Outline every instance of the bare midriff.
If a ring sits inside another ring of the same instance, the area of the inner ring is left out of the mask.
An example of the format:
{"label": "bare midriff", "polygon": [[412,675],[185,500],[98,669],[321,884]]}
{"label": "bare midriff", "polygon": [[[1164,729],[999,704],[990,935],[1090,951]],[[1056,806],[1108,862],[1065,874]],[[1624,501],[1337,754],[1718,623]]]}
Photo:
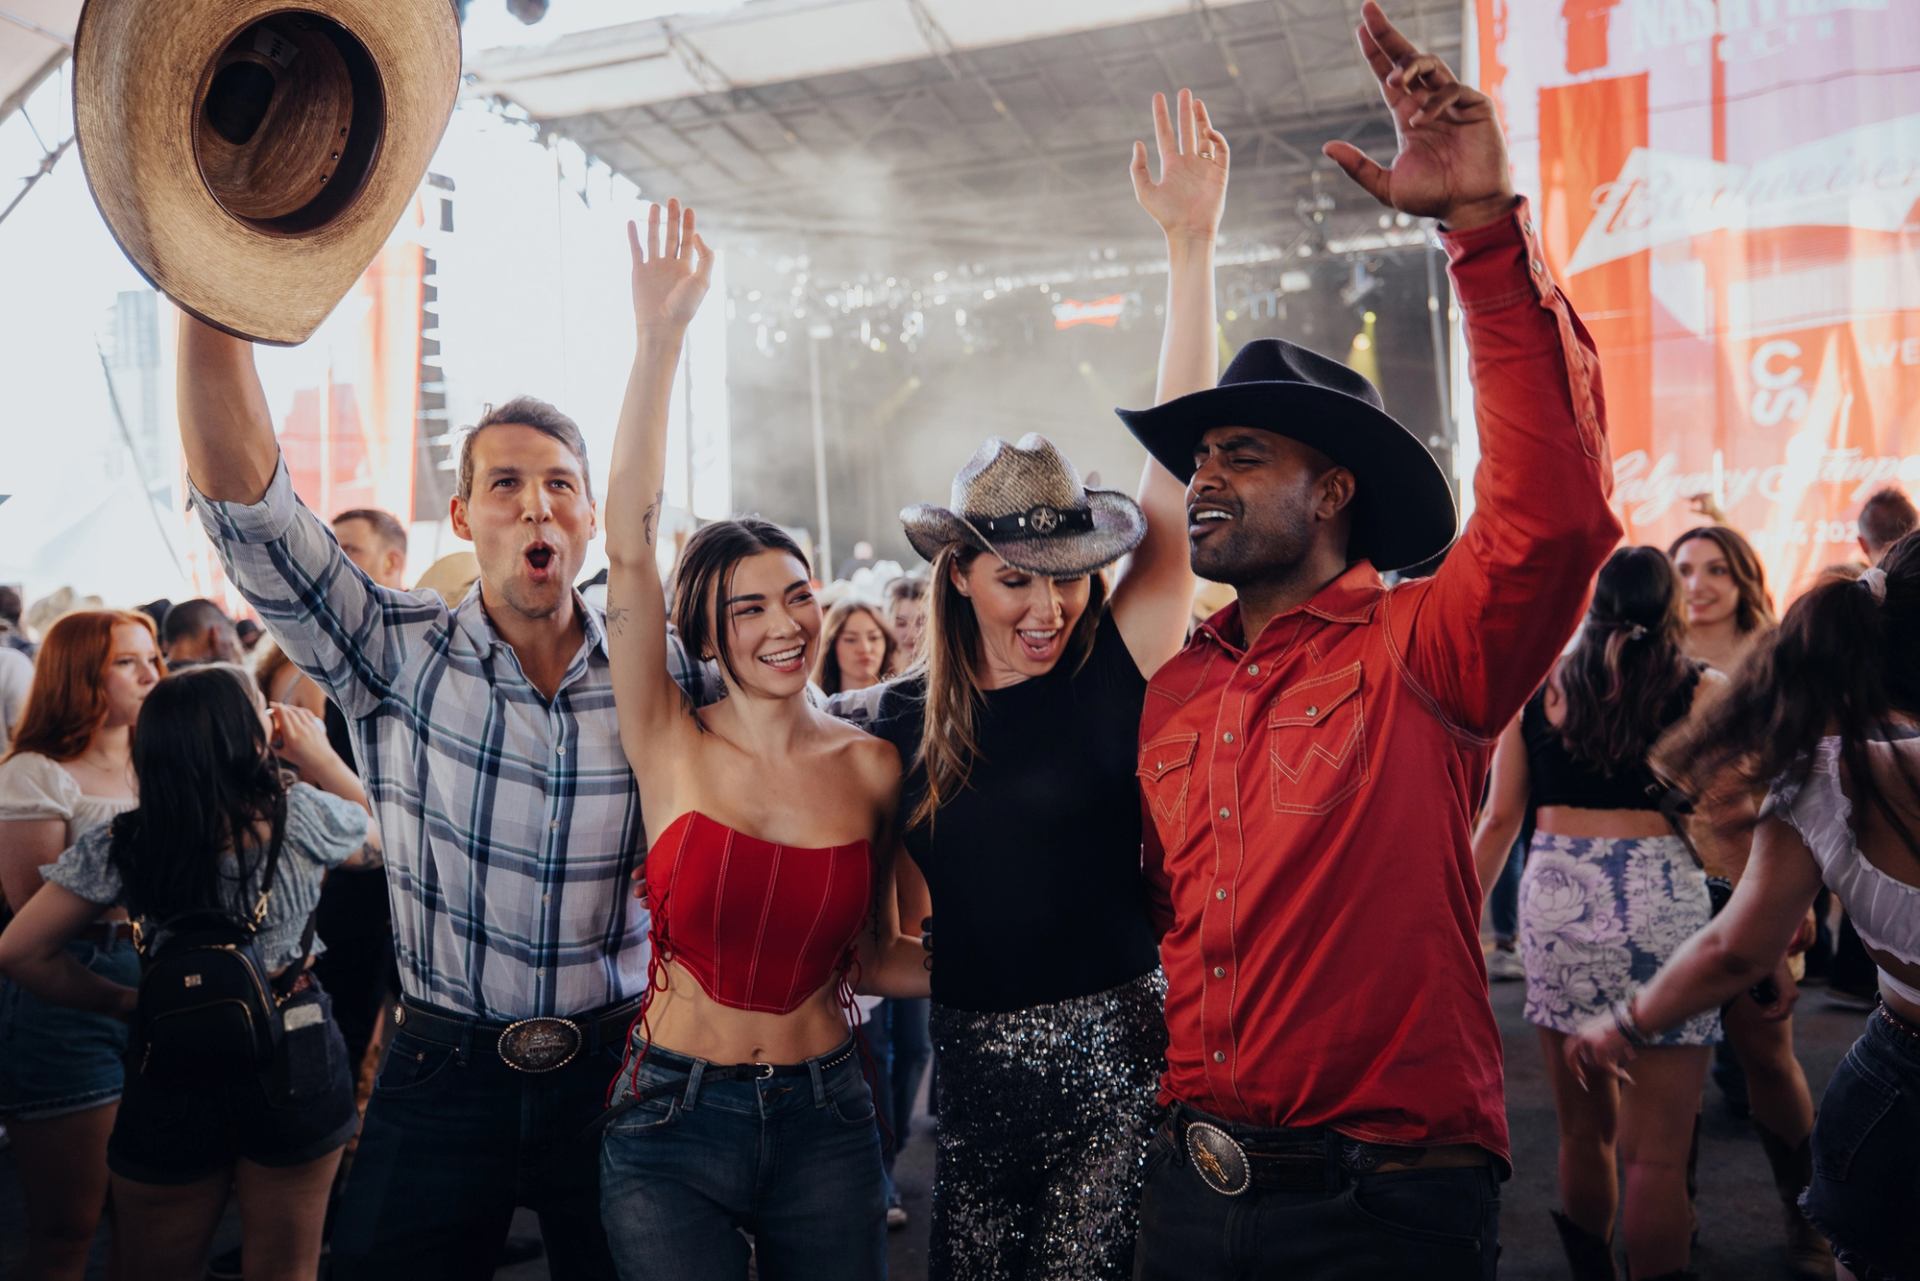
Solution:
{"label": "bare midriff", "polygon": [[793,1064],[829,1053],[845,1042],[849,1034],[848,1019],[835,997],[836,982],[823,985],[789,1013],[740,1009],[713,1000],[689,971],[673,961],[665,964],[666,987],[654,994],[647,1016],[653,1047],[718,1064],[756,1063]]}
{"label": "bare midriff", "polygon": [[1575,838],[1629,840],[1673,835],[1673,828],[1661,813],[1649,810],[1604,810],[1565,806],[1542,806],[1537,810],[1535,826],[1538,831],[1553,835]]}

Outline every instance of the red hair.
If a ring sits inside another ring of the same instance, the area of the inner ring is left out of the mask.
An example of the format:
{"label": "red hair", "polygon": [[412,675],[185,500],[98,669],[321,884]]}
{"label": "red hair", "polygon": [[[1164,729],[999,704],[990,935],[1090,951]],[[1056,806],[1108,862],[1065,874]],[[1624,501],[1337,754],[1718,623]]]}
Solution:
{"label": "red hair", "polygon": [[89,609],[64,615],[48,629],[37,654],[33,680],[21,718],[14,730],[9,756],[24,752],[38,753],[56,761],[68,761],[81,755],[106,718],[108,710],[103,678],[112,659],[114,628],[131,625],[141,627],[157,643],[157,631],[150,617],[140,612]]}

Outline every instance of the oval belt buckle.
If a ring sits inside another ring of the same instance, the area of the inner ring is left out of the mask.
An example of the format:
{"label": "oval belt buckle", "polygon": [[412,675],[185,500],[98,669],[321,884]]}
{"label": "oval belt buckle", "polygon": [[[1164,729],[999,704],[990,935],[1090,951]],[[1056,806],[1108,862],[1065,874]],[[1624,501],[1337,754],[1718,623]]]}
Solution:
{"label": "oval belt buckle", "polygon": [[581,1029],[570,1020],[556,1017],[536,1017],[512,1022],[501,1032],[496,1049],[502,1061],[515,1070],[533,1074],[545,1073],[563,1066],[575,1057],[583,1041]]}
{"label": "oval belt buckle", "polygon": [[1226,1196],[1237,1196],[1246,1192],[1251,1185],[1251,1167],[1244,1150],[1240,1144],[1219,1127],[1203,1122],[1193,1122],[1186,1127],[1186,1149],[1196,1172],[1211,1190]]}

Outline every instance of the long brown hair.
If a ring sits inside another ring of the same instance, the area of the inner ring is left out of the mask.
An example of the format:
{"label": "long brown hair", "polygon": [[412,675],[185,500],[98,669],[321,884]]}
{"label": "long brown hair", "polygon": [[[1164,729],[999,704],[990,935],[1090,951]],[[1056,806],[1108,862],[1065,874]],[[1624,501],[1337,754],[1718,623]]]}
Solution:
{"label": "long brown hair", "polygon": [[1672,720],[1672,705],[1682,691],[1698,678],[1679,644],[1683,632],[1678,576],[1669,558],[1654,547],[1639,546],[1617,549],[1598,573],[1592,603],[1572,648],[1560,662],[1554,678],[1566,701],[1558,733],[1569,755],[1609,777],[1638,765]]}
{"label": "long brown hair", "polygon": [[[908,818],[907,827],[931,826],[941,805],[965,789],[974,760],[979,754],[978,719],[985,700],[975,669],[980,657],[980,629],[971,601],[953,584],[956,575],[964,576],[981,552],[968,544],[954,543],[942,548],[933,560],[929,574],[928,617],[921,658],[927,676],[921,741],[914,764],[925,769],[927,790]],[[1077,673],[1092,653],[1095,636],[1105,611],[1108,587],[1103,571],[1091,572],[1087,607],[1068,638],[1059,662]]]}
{"label": "long brown hair", "polygon": [[[1865,744],[1893,737],[1890,715],[1920,716],[1920,532],[1896,541],[1882,562],[1884,599],[1877,599],[1872,581],[1829,579],[1799,597],[1776,630],[1761,640],[1725,695],[1661,742],[1654,763],[1697,799],[1714,799],[1779,782],[1790,788],[1804,783],[1811,770],[1814,748],[1827,735],[1837,735],[1850,793],[1856,834],[1870,808],[1880,813],[1914,853],[1920,854],[1920,843],[1875,784]],[[1902,755],[1895,754],[1905,784],[1920,797],[1920,783]]]}
{"label": "long brown hair", "polygon": [[1674,540],[1668,551],[1669,559],[1676,559],[1683,544],[1698,539],[1711,540],[1724,554],[1737,594],[1735,621],[1739,634],[1744,635],[1775,626],[1776,620],[1772,599],[1767,589],[1763,565],[1751,544],[1737,531],[1722,525],[1705,525],[1690,529]]}
{"label": "long brown hair", "polygon": [[103,679],[112,657],[114,628],[129,625],[142,627],[158,648],[156,627],[144,613],[112,610],[85,610],[64,615],[49,628],[41,644],[26,705],[14,732],[8,757],[28,751],[61,763],[82,755],[109,713]]}
{"label": "long brown hair", "polygon": [[879,614],[880,606],[865,598],[849,596],[836,603],[828,613],[822,630],[813,678],[825,694],[831,695],[841,693],[843,676],[837,654],[837,642],[841,634],[857,614],[865,614],[882,633],[884,646],[879,675],[883,682],[893,675],[897,650],[896,640],[886,622]]}
{"label": "long brown hair", "polygon": [[[749,516],[714,522],[696,531],[686,544],[675,569],[670,619],[689,658],[716,660],[735,686],[744,684],[726,644],[731,628],[724,604],[731,592],[734,571],[740,561],[764,551],[780,551],[795,557],[805,573],[811,573],[807,557],[785,530],[759,517]],[[685,696],[687,708],[704,731],[705,727],[691,696]]]}

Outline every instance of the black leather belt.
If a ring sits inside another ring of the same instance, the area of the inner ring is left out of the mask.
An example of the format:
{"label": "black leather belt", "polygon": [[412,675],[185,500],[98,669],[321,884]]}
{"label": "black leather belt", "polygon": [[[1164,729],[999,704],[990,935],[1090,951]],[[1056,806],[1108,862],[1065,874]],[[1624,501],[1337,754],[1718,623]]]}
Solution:
{"label": "black leather belt", "polygon": [[1258,1129],[1238,1125],[1181,1104],[1172,1109],[1160,1128],[1164,1137],[1210,1189],[1224,1196],[1240,1196],[1251,1190],[1316,1192],[1330,1190],[1340,1177],[1418,1168],[1485,1168],[1495,1163],[1492,1155],[1474,1145],[1414,1146],[1384,1145],[1355,1140],[1326,1129]]}
{"label": "black leather belt", "polygon": [[566,1065],[583,1052],[590,1054],[608,1045],[624,1045],[627,1032],[641,1005],[640,997],[571,1017],[544,1016],[510,1021],[484,1020],[442,1009],[405,997],[392,1007],[393,1026],[407,1034],[435,1044],[463,1047],[470,1045],[491,1048],[509,1068],[531,1074],[547,1073]]}

